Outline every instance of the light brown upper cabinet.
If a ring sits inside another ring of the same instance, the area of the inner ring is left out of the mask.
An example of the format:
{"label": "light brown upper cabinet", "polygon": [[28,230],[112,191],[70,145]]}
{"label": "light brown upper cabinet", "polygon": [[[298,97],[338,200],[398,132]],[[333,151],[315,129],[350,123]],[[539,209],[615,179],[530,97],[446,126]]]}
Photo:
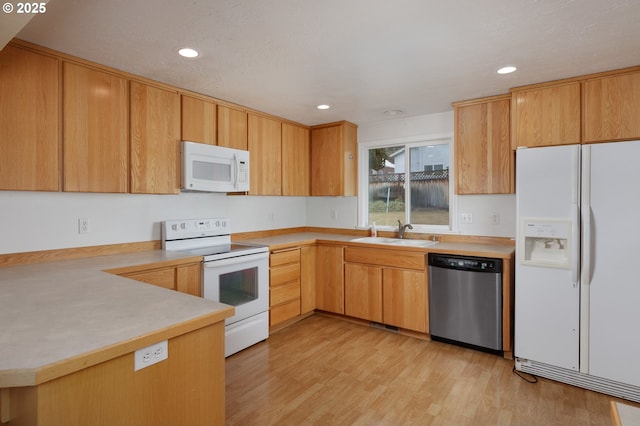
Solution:
{"label": "light brown upper cabinet", "polygon": [[69,63],[63,63],[64,90],[63,95],[63,124],[64,190],[79,192],[101,192],[124,193],[129,191],[129,148],[128,127],[129,113],[128,82],[123,78],[108,73]]}
{"label": "light brown upper cabinet", "polygon": [[218,145],[237,149],[248,150],[247,131],[247,114],[245,110],[237,109],[222,105],[217,105],[217,141]]}
{"label": "light brown upper cabinet", "polygon": [[0,189],[13,190],[58,191],[60,187],[60,153],[59,124],[60,112],[59,63],[58,59],[43,55],[15,46],[7,45],[0,52]]}
{"label": "light brown upper cabinet", "polygon": [[281,133],[281,122],[277,120],[249,113],[248,116],[248,147],[250,154],[250,194],[255,195],[281,195],[281,158],[282,154]]}
{"label": "light brown upper cabinet", "polygon": [[282,123],[282,195],[289,196],[310,196],[310,132],[308,128],[287,123]]}
{"label": "light brown upper cabinet", "polygon": [[311,127],[311,196],[357,196],[357,126],[349,122],[344,121]]}
{"label": "light brown upper cabinet", "polygon": [[456,194],[495,194],[512,193],[514,189],[514,164],[510,141],[510,94],[486,98],[453,103],[454,109],[455,130]]}
{"label": "light brown upper cabinet", "polygon": [[618,75],[612,75],[586,80],[583,85],[584,96],[583,101],[583,142],[594,142],[624,140],[640,139],[640,71],[635,72]]}
{"label": "light brown upper cabinet", "polygon": [[185,95],[182,95],[181,100],[182,104],[181,127],[182,140],[203,143],[212,145],[216,145],[217,139],[217,129],[216,104],[213,102]]}
{"label": "light brown upper cabinet", "polygon": [[522,87],[511,89],[512,101],[512,148],[573,144],[579,144],[581,140],[580,122],[581,118],[581,86],[580,82],[555,83]]}
{"label": "light brown upper cabinet", "polygon": [[140,193],[169,194],[180,192],[179,165],[180,119],[180,96],[175,92],[137,82],[131,81],[130,109],[131,179],[131,193]]}

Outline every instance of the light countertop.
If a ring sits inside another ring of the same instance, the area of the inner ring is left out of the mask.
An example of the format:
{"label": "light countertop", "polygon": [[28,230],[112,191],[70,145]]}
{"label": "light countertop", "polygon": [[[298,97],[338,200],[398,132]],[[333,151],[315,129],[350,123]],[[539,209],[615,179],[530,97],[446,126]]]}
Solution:
{"label": "light countertop", "polygon": [[0,387],[35,385],[74,371],[146,346],[223,320],[233,314],[232,308],[226,305],[111,274],[102,271],[136,265],[143,265],[161,262],[166,265],[201,259],[159,250],[0,268]]}
{"label": "light countertop", "polygon": [[318,241],[328,243],[336,243],[348,245],[354,245],[373,248],[389,248],[399,250],[409,250],[413,251],[455,254],[461,254],[474,256],[491,257],[509,259],[515,253],[515,247],[511,245],[488,244],[475,242],[452,242],[440,241],[435,245],[428,247],[415,247],[399,246],[383,244],[369,244],[350,241],[361,237],[353,235],[309,232],[302,232],[243,240],[241,241],[252,243],[265,245],[269,246],[271,250],[278,250],[296,246],[313,244]]}
{"label": "light countertop", "polygon": [[[35,385],[141,348],[225,319],[233,314],[232,308],[226,305],[111,274],[106,270],[121,270],[137,265],[169,266],[180,263],[197,262],[202,259],[175,252],[152,250],[148,251],[0,268],[0,387],[24,386]],[[451,242],[440,242],[434,246],[425,248],[356,243],[350,241],[359,236],[316,232],[302,232],[250,239],[243,241],[270,246],[271,251],[319,242],[368,247],[507,258],[513,257],[514,247],[509,245]]]}

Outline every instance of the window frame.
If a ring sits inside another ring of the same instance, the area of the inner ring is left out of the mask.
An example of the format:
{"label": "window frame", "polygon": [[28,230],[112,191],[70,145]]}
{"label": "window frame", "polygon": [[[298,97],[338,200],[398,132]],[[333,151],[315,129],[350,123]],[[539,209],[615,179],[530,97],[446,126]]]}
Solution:
{"label": "window frame", "polygon": [[[457,233],[457,195],[455,191],[455,181],[454,140],[452,132],[447,134],[423,135],[367,141],[358,144],[358,215],[357,225],[361,229],[368,229],[373,225],[368,223],[369,187],[369,149],[396,146],[404,146],[407,152],[412,148],[428,145],[449,144],[449,225],[434,225],[412,224],[414,229],[410,232],[425,233]],[[393,226],[378,226],[377,229],[392,231],[398,228]],[[410,208],[406,208],[405,213],[405,222],[409,216]],[[405,172],[409,173],[410,168],[408,166]]]}

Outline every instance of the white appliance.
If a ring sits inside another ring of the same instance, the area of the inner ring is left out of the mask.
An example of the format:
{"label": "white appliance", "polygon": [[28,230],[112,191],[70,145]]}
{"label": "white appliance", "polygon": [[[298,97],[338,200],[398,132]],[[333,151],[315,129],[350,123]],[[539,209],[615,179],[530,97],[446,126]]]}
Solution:
{"label": "white appliance", "polygon": [[182,141],[181,146],[181,189],[189,191],[222,192],[242,192],[249,191],[250,179],[250,159],[248,151],[187,141]]}
{"label": "white appliance", "polygon": [[230,242],[230,222],[228,218],[206,218],[200,219],[170,220],[163,222],[162,242],[164,250],[185,252],[195,256],[203,256],[202,293],[204,298],[234,306],[235,314],[225,320],[225,357],[230,355],[268,338],[269,308],[269,256],[268,247],[244,243]]}
{"label": "white appliance", "polygon": [[525,372],[634,401],[640,402],[640,369],[636,366],[640,356],[640,340],[637,329],[640,324],[640,282],[636,265],[640,231],[637,221],[640,208],[640,193],[637,188],[640,178],[640,141],[518,149],[516,155],[517,233],[515,283],[515,345],[516,369]]}

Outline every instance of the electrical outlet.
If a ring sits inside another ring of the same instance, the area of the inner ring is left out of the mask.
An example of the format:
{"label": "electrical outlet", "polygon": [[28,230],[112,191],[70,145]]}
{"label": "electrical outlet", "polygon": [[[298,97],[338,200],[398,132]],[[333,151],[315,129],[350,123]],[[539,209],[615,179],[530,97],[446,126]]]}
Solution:
{"label": "electrical outlet", "polygon": [[157,363],[166,359],[168,359],[168,341],[165,340],[135,351],[134,358],[134,372]]}
{"label": "electrical outlet", "polygon": [[461,223],[464,224],[472,224],[473,222],[473,218],[471,213],[461,213]]}
{"label": "electrical outlet", "polygon": [[492,224],[495,225],[499,225],[500,223],[500,214],[497,212],[492,212],[490,215],[490,219]]}
{"label": "electrical outlet", "polygon": [[89,219],[87,218],[79,218],[78,221],[78,233],[81,234],[88,234],[89,232]]}

